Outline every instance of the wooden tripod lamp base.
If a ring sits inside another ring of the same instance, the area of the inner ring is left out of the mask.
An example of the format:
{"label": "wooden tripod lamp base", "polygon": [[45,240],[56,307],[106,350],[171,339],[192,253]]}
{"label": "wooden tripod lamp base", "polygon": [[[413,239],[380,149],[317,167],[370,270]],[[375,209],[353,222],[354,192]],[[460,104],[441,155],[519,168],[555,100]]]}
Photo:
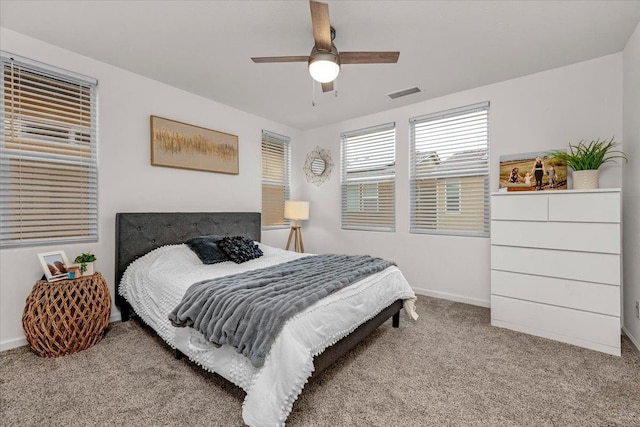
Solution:
{"label": "wooden tripod lamp base", "polygon": [[294,241],[294,245],[295,251],[300,253],[304,253],[304,246],[302,237],[301,228],[299,225],[293,225],[291,228],[286,246],[286,250],[289,250],[291,244],[292,238]]}
{"label": "wooden tripod lamp base", "polygon": [[302,238],[301,228],[298,222],[300,220],[307,220],[309,217],[309,202],[303,201],[285,201],[284,212],[284,218],[294,220],[291,228],[286,247],[286,250],[289,250],[293,238],[295,251],[300,253],[304,253],[304,246]]}

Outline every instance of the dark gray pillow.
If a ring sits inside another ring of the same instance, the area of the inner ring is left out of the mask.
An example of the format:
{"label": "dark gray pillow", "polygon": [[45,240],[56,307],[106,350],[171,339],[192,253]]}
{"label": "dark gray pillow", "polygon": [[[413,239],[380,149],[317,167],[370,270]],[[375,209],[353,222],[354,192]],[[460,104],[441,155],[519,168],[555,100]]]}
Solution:
{"label": "dark gray pillow", "polygon": [[225,237],[218,242],[218,246],[225,252],[229,259],[239,264],[259,257],[263,255],[263,253],[256,243],[250,238],[239,236],[234,236],[232,237]]}
{"label": "dark gray pillow", "polygon": [[223,238],[222,236],[210,235],[205,236],[200,236],[189,239],[185,242],[188,246],[199,258],[204,264],[214,264],[230,260],[225,252],[217,245]]}

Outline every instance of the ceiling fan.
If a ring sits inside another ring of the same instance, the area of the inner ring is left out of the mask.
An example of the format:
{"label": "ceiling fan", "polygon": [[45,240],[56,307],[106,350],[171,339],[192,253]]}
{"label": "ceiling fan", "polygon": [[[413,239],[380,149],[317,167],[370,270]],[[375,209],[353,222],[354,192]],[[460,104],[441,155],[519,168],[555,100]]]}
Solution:
{"label": "ceiling fan", "polygon": [[254,63],[307,62],[308,68],[312,78],[322,84],[322,92],[333,91],[333,82],[339,74],[341,65],[348,64],[398,63],[399,52],[338,52],[333,42],[335,35],[335,30],[330,26],[328,4],[311,0],[310,5],[314,39],[316,43],[308,56],[255,57],[251,58]]}

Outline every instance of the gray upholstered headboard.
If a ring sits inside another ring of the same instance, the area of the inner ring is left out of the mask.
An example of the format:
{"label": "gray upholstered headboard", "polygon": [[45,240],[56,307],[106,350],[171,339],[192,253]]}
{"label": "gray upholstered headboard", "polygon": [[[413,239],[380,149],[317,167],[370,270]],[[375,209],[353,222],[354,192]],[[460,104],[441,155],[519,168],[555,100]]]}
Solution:
{"label": "gray upholstered headboard", "polygon": [[261,234],[261,214],[253,212],[203,212],[199,213],[183,212],[175,213],[116,213],[115,272],[116,304],[122,312],[123,320],[127,320],[130,314],[130,307],[123,298],[119,296],[118,290],[121,278],[128,265],[133,261],[154,249],[165,245],[180,244],[192,237],[211,234],[222,235],[243,235],[260,242]]}

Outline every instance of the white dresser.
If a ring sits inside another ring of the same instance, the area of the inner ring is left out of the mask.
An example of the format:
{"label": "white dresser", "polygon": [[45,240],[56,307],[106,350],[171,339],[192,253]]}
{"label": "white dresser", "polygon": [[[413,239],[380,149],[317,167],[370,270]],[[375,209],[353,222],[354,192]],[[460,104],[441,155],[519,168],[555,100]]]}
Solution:
{"label": "white dresser", "polygon": [[619,189],[601,189],[597,190],[493,193],[491,199],[491,325],[511,329],[584,347],[616,355],[621,353],[621,198]]}

